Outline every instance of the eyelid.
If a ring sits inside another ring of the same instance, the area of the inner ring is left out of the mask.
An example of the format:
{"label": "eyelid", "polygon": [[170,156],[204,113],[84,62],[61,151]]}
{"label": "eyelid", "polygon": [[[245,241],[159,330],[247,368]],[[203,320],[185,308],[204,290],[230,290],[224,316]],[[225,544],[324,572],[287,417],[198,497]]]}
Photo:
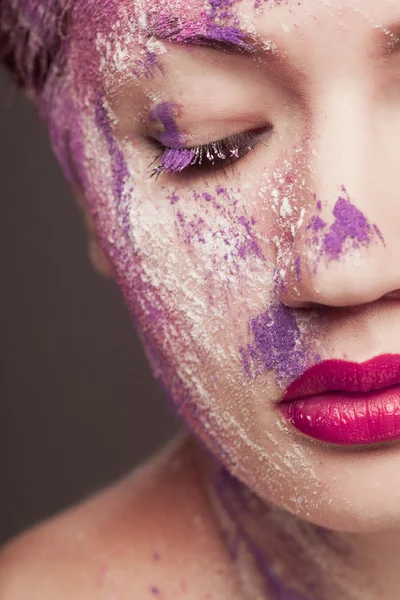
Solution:
{"label": "eyelid", "polygon": [[165,146],[158,141],[154,140],[158,145],[162,151],[149,166],[150,168],[158,159],[158,165],[152,169],[150,176],[159,175],[163,173],[169,172],[177,174],[185,170],[195,171],[216,170],[234,164],[254,148],[263,137],[272,130],[272,126],[269,125],[265,127],[246,131],[227,137],[204,144],[196,146],[176,148],[170,148]]}

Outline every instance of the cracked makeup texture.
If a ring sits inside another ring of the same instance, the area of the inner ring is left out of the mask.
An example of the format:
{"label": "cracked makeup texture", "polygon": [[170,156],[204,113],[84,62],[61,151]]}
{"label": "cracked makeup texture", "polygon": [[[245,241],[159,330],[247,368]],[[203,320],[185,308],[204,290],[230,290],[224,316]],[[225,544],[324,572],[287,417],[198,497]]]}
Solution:
{"label": "cracked makeup texture", "polygon": [[[54,148],[69,178],[83,188],[96,224],[96,229],[143,343],[154,374],[174,409],[221,461],[262,495],[273,476],[274,488],[280,503],[292,510],[297,501],[295,495],[287,493],[286,474],[301,469],[296,479],[308,478],[318,490],[318,481],[304,451],[296,443],[282,455],[276,441],[282,428],[287,427],[278,413],[270,411],[268,422],[265,417],[265,388],[273,399],[304,367],[308,356],[306,343],[307,319],[300,323],[294,313],[280,305],[277,299],[271,242],[263,225],[268,219],[250,198],[257,197],[257,190],[242,176],[243,184],[229,185],[229,178],[222,183],[207,177],[190,186],[174,183],[162,174],[157,182],[149,178],[149,158],[128,139],[118,139],[115,133],[119,121],[101,90],[113,85],[116,74],[136,80],[132,71],[130,48],[132,35],[141,40],[139,46],[148,50],[145,32],[147,21],[140,22],[140,9],[121,30],[122,8],[110,2],[107,9],[110,13],[109,21],[88,6],[88,22],[97,24],[96,34],[81,31],[76,43],[71,45],[63,79],[56,83],[58,91],[49,102],[49,120]],[[182,144],[176,99],[156,96],[149,109],[149,121],[161,123],[162,142],[173,148]],[[200,21],[202,30],[221,36],[222,26],[211,28],[209,14]],[[292,166],[283,164],[279,176],[290,182]],[[269,204],[271,190],[260,191],[262,203]],[[257,463],[257,475],[249,467],[251,459]],[[284,352],[292,354],[292,363],[289,358],[280,364]],[[289,328],[284,340],[279,337],[288,323]],[[228,28],[225,37],[232,37],[235,30]],[[252,375],[249,379],[247,364],[251,364]]]}
{"label": "cracked makeup texture", "polygon": [[[180,182],[164,172],[156,181],[149,177],[150,154],[128,138],[117,137],[118,116],[108,101],[107,89],[112,88],[116,72],[137,81],[130,60],[132,35],[143,36],[141,47],[146,48],[145,34],[132,16],[126,28],[120,29],[123,8],[109,3],[110,22],[92,11],[89,22],[98,24],[96,34],[81,32],[75,44],[71,44],[63,78],[59,80],[57,91],[48,105],[54,147],[70,179],[79,181],[89,202],[99,236],[140,336],[154,373],[174,409],[226,467],[263,497],[267,496],[288,509],[308,516],[311,503],[318,506],[320,483],[307,453],[294,439],[282,450],[279,444],[280,434],[288,427],[272,405],[283,390],[315,357],[313,345],[309,341],[311,316],[298,313],[280,303],[270,225],[274,220],[274,207],[293,235],[298,231],[301,214],[301,198],[310,191],[302,184],[302,166],[297,160],[281,160],[269,168],[260,183],[246,167],[234,177],[204,175],[193,183]],[[160,93],[150,97],[147,117],[169,147],[180,146],[183,140],[180,128],[179,98],[165,97]],[[303,482],[318,495],[309,500],[299,491]],[[151,76],[164,77],[158,66]],[[295,489],[288,483],[295,479]]]}
{"label": "cracked makeup texture", "polygon": [[[91,30],[72,32],[64,74],[53,81],[55,93],[47,105],[54,146],[69,178],[84,191],[101,241],[138,331],[155,375],[174,409],[217,459],[204,467],[205,479],[225,519],[216,519],[235,571],[250,557],[262,581],[263,593],[240,597],[264,597],[266,587],[274,600],[359,600],[357,581],[349,588],[353,554],[335,546],[335,539],[345,541],[347,532],[370,527],[370,522],[391,526],[398,515],[398,489],[390,486],[398,468],[394,447],[384,451],[348,452],[303,435],[282,418],[278,402],[285,388],[310,366],[325,358],[340,357],[363,361],[372,351],[398,351],[393,298],[377,298],[389,290],[387,278],[376,293],[370,269],[377,274],[392,248],[395,229],[374,201],[377,190],[393,207],[396,199],[388,181],[372,172],[378,153],[373,146],[373,158],[346,140],[347,111],[342,114],[342,81],[357,83],[359,54],[343,68],[339,46],[353,42],[352,20],[360,14],[332,2],[342,20],[344,8],[350,25],[337,28],[325,3],[312,0],[304,7],[294,2],[275,31],[268,18],[259,29],[263,40],[271,28],[277,37],[265,53],[266,71],[262,59],[229,58],[206,51],[183,46],[187,40],[207,35],[215,40],[246,43],[236,28],[235,11],[240,2],[202,4],[192,23],[169,19],[167,9],[178,15],[186,9],[178,0],[171,0],[163,13],[159,3],[150,17],[141,3],[131,12],[111,1],[97,14],[95,4],[82,6]],[[185,145],[232,137],[230,121],[242,132],[258,123],[253,107],[262,107],[261,130],[271,122],[273,133],[225,175],[192,169],[193,154]],[[197,90],[212,71],[214,88],[205,85],[206,103],[197,103]],[[291,77],[300,59],[299,81],[305,79],[309,94]],[[289,62],[291,74],[271,54],[271,48]],[[151,164],[158,153],[158,177],[151,178]],[[163,594],[163,586],[152,580],[151,594]],[[194,56],[205,63],[197,71],[189,65]],[[329,60],[328,69],[318,50],[327,41],[323,58]],[[216,75],[227,79],[219,90]],[[373,472],[374,486],[364,493]],[[367,24],[361,20],[359,29],[365,34]],[[352,276],[360,264],[362,277]],[[350,67],[355,67],[354,77],[348,78]],[[352,155],[360,161],[352,169]],[[340,40],[331,47],[329,38]]]}

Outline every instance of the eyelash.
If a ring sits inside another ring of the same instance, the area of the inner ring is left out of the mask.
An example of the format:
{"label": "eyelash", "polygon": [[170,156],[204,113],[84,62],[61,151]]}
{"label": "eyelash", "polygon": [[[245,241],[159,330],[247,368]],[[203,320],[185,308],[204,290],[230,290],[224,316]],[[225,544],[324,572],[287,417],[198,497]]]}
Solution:
{"label": "eyelash", "polygon": [[153,140],[159,147],[161,152],[152,162],[149,166],[150,169],[157,160],[158,162],[157,166],[152,168],[150,173],[150,177],[159,176],[160,174],[170,172],[175,173],[179,173],[183,171],[192,171],[205,172],[209,170],[218,170],[234,164],[254,148],[264,134],[270,131],[271,127],[265,128],[266,127],[237,134],[209,143],[188,148],[174,148],[166,147],[157,140]]}

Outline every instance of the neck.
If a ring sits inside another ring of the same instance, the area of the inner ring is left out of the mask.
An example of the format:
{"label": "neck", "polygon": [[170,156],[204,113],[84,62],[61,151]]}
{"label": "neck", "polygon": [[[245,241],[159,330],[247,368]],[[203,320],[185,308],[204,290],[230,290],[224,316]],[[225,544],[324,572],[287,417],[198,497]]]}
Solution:
{"label": "neck", "polygon": [[213,458],[200,448],[198,454],[201,475],[212,515],[223,541],[242,591],[242,597],[249,600],[393,600],[399,596],[400,580],[400,533],[396,531],[371,533],[357,533],[335,532],[303,520],[284,510],[266,503],[258,498],[243,484],[231,475]]}

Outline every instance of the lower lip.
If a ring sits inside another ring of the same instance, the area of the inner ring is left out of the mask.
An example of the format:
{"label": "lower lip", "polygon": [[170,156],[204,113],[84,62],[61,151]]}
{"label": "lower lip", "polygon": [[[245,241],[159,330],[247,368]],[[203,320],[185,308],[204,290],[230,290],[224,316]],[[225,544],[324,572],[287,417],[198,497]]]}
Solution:
{"label": "lower lip", "polygon": [[300,432],[315,439],[329,443],[343,445],[364,445],[396,440],[400,440],[400,386],[396,385],[389,388],[367,392],[354,393],[346,392],[330,392],[319,395],[283,402],[279,406],[284,417]]}

